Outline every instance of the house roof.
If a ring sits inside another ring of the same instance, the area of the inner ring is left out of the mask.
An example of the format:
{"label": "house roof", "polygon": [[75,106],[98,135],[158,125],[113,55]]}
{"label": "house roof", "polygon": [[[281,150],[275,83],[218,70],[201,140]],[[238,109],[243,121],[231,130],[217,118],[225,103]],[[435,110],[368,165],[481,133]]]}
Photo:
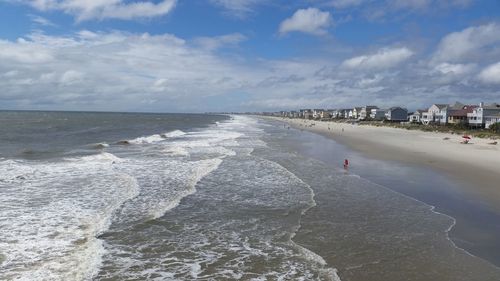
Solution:
{"label": "house roof", "polygon": [[484,105],[483,108],[484,109],[500,109],[500,104],[493,103],[493,104],[488,105]]}
{"label": "house roof", "polygon": [[487,118],[490,117],[491,118],[492,117],[496,118],[500,118],[500,112],[490,115],[486,116]]}
{"label": "house roof", "polygon": [[449,105],[447,104],[433,104],[440,109],[443,109],[449,107]]}
{"label": "house roof", "polygon": [[448,106],[452,109],[463,109],[465,105],[457,101],[458,102],[454,102],[456,103],[450,106]]}
{"label": "house roof", "polygon": [[464,106],[464,108],[458,110],[454,110],[449,113],[449,116],[456,117],[466,117],[468,113],[472,113],[475,108],[477,108],[477,106],[471,105],[469,106]]}
{"label": "house roof", "polygon": [[404,108],[400,107],[392,107],[388,109],[391,110],[391,111],[397,109],[403,109],[404,111]]}

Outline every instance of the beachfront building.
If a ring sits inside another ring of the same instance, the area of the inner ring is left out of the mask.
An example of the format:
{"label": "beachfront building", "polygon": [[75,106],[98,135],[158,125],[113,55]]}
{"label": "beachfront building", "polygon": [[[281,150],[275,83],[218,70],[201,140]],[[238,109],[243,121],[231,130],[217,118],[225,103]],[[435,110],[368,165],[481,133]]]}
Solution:
{"label": "beachfront building", "polygon": [[363,120],[370,119],[371,117],[371,110],[374,109],[378,109],[378,107],[376,106],[365,106],[361,108],[360,116],[359,114],[358,118],[359,120]]}
{"label": "beachfront building", "polygon": [[301,110],[302,114],[302,118],[307,119],[311,119],[312,117],[312,110],[308,109],[303,109]]}
{"label": "beachfront building", "polygon": [[341,119],[347,118],[346,117],[346,111],[348,111],[348,109],[337,109],[337,111],[336,109],[332,115],[332,118]]}
{"label": "beachfront building", "polygon": [[480,103],[480,105],[472,110],[472,112],[467,114],[467,116],[468,122],[471,127],[480,128],[485,128],[486,126],[486,117],[490,117],[489,120],[489,126],[490,126],[496,115],[500,113],[500,104],[496,104],[496,103],[490,105],[486,105],[482,103]]}
{"label": "beachfront building", "polygon": [[447,123],[450,124],[468,124],[468,114],[473,112],[474,108],[476,108],[479,106],[471,105],[465,105],[460,109],[453,109],[453,108],[447,112],[448,118]]}
{"label": "beachfront building", "polygon": [[408,119],[408,110],[404,108],[398,107],[392,107],[388,109],[385,114],[385,119],[389,121],[400,122],[409,120]]}
{"label": "beachfront building", "polygon": [[353,109],[348,109],[350,110],[346,111],[346,117],[344,118],[349,119],[355,118],[352,116],[354,116]]}
{"label": "beachfront building", "polygon": [[498,123],[500,123],[500,113],[495,113],[497,114],[486,116],[485,117],[485,128],[488,129],[489,129],[491,125]]}
{"label": "beachfront building", "polygon": [[321,113],[325,110],[321,109],[313,109],[312,112],[312,118],[315,119],[320,119],[321,117]]}
{"label": "beachfront building", "polygon": [[440,124],[444,123],[445,125],[447,118],[447,113],[446,115],[447,107],[450,105],[444,104],[433,104],[427,111],[422,113],[421,121],[424,125],[435,124]]}
{"label": "beachfront building", "polygon": [[330,110],[321,110],[319,114],[320,115],[320,119],[329,119],[331,117],[330,112]]}
{"label": "beachfront building", "polygon": [[387,110],[382,109],[378,108],[372,108],[370,114],[370,118],[373,120],[383,120],[385,119],[385,115]]}
{"label": "beachfront building", "polygon": [[409,115],[409,122],[414,123],[420,123],[421,121],[422,116],[425,111],[426,113],[426,110],[416,110],[416,111]]}
{"label": "beachfront building", "polygon": [[359,119],[361,115],[362,107],[354,107],[352,111],[352,115],[349,117],[352,119]]}
{"label": "beachfront building", "polygon": [[[463,109],[467,106],[459,102],[454,103],[456,104],[446,106],[445,108],[441,110],[440,114],[441,118],[440,121],[440,125],[444,125],[448,124],[450,114],[451,115],[455,113],[453,112],[459,112],[463,110]],[[459,121],[460,117],[460,116],[457,116]]]}

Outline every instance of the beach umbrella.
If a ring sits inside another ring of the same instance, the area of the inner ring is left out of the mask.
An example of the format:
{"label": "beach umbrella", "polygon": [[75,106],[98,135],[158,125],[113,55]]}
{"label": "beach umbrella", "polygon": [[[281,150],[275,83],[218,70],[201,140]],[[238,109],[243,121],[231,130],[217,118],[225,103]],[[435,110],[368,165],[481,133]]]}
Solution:
{"label": "beach umbrella", "polygon": [[471,137],[467,135],[463,135],[465,136],[462,136],[462,138],[470,140],[471,138]]}

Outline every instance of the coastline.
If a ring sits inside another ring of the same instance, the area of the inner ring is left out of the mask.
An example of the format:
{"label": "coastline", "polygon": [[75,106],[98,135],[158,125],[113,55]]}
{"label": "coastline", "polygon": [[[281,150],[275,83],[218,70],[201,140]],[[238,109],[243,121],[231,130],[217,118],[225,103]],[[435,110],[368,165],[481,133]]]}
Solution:
{"label": "coastline", "polygon": [[[343,138],[339,137],[344,126],[344,133],[357,129],[364,130],[363,137],[368,132],[384,129],[379,127],[360,127],[342,123],[295,120],[276,118],[264,118],[275,123],[287,132],[284,122],[295,128],[297,132],[303,131],[299,143],[293,144],[292,140],[285,140],[284,145],[290,146],[308,156],[322,161],[341,170],[344,157],[352,160],[349,170],[372,182],[430,207],[432,212],[442,215],[453,221],[445,232],[448,240],[456,249],[463,250],[466,254],[477,257],[498,269],[500,260],[497,252],[500,246],[496,237],[500,234],[500,226],[497,222],[500,216],[496,203],[499,199],[494,175],[488,185],[491,189],[483,188],[479,193],[471,183],[474,179],[467,181],[461,181],[459,177],[446,173],[438,167],[440,164],[453,162],[453,159],[442,159],[438,162],[433,162],[434,166],[425,165],[425,160],[418,158],[405,161],[404,157],[411,157],[412,152],[411,147],[395,149],[389,146],[384,149],[392,155],[377,156],[381,151],[369,154],[353,145],[364,145],[364,149],[376,149],[370,144],[376,141],[365,142],[356,134],[345,134]],[[437,138],[435,133],[424,132],[424,138],[435,142],[443,139]],[[459,143],[459,135],[444,134],[454,136],[457,147],[468,146]],[[477,174],[477,170],[482,166],[470,166],[470,173]],[[409,131],[391,128],[397,134],[404,135]],[[483,197],[487,192],[498,197]],[[486,139],[480,145],[488,147]],[[379,134],[369,134],[376,138]],[[464,178],[471,175],[464,173]],[[473,139],[472,143],[479,144]],[[478,182],[484,184],[480,178]],[[313,122],[317,124],[310,127]]]}
{"label": "coastline", "polygon": [[434,169],[457,181],[459,191],[473,197],[500,214],[500,147],[496,145],[489,145],[490,139],[472,139],[469,145],[460,144],[461,136],[447,133],[440,133],[417,131],[412,131],[396,128],[353,125],[345,123],[327,122],[299,119],[287,119],[272,117],[266,117],[275,120],[284,122],[295,128],[310,131],[330,138],[352,149],[372,158],[383,160],[400,162]]}

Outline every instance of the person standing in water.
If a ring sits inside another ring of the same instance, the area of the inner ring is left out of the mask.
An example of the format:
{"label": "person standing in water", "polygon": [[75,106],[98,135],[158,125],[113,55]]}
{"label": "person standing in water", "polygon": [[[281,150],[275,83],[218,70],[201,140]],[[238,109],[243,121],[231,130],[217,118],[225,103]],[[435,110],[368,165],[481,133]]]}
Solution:
{"label": "person standing in water", "polygon": [[344,162],[344,169],[348,169],[349,165],[349,163],[348,159],[345,159]]}

